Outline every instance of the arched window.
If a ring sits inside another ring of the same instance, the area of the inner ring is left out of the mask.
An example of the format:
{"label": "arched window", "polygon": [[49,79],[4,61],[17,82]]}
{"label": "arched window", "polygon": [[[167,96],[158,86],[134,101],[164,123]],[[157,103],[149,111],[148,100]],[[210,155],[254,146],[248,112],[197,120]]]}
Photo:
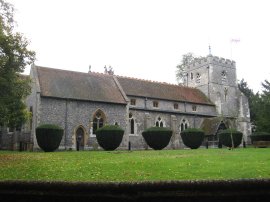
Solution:
{"label": "arched window", "polygon": [[134,120],[133,117],[130,121],[130,134],[134,134]]}
{"label": "arched window", "polygon": [[190,79],[193,80],[193,73],[190,74]]}
{"label": "arched window", "polygon": [[201,77],[200,73],[196,73],[196,82],[199,83],[201,82]]}
{"label": "arched window", "polygon": [[224,97],[225,101],[227,101],[228,89],[226,86],[224,89]]}
{"label": "arched window", "polygon": [[130,134],[134,134],[135,132],[135,123],[132,113],[129,113],[130,128]]}
{"label": "arched window", "polygon": [[164,125],[163,120],[159,117],[158,117],[155,123],[156,127],[164,127]]}
{"label": "arched window", "polygon": [[102,127],[103,127],[103,126],[105,123],[105,114],[100,109],[96,111],[93,117],[93,134],[96,134],[96,130]]}
{"label": "arched window", "polygon": [[226,82],[227,80],[227,74],[225,70],[221,72],[221,77],[222,83]]}
{"label": "arched window", "polygon": [[185,119],[183,119],[180,124],[180,132],[184,131],[185,130],[189,127],[189,124],[187,120]]}

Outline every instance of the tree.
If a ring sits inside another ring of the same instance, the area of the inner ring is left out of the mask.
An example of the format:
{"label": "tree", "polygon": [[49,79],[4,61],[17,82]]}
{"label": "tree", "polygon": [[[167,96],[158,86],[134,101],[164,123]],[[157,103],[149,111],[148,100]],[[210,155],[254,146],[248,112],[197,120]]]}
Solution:
{"label": "tree", "polygon": [[13,128],[19,126],[27,120],[28,113],[27,112],[26,107],[23,101],[30,92],[30,80],[24,76],[21,75],[27,65],[29,65],[34,62],[35,58],[35,53],[27,49],[29,43],[25,37],[20,33],[14,31],[15,24],[13,15],[14,13],[14,6],[8,3],[3,0],[0,0],[0,125],[6,125]]}
{"label": "tree", "polygon": [[253,90],[249,88],[247,82],[242,79],[238,84],[239,90],[250,100],[253,95],[254,95]]}
{"label": "tree", "polygon": [[263,81],[266,83],[262,83],[263,89],[264,87],[263,91],[262,91],[264,96],[270,96],[270,82],[267,80]]}
{"label": "tree", "polygon": [[260,100],[258,101],[258,105],[259,107],[257,108],[258,114],[256,117],[256,129],[257,131],[270,132],[270,110],[270,82],[267,80],[265,80],[264,83],[262,83],[263,88],[262,93],[260,96]]}
{"label": "tree", "polygon": [[183,84],[185,80],[186,74],[186,70],[189,65],[198,59],[202,58],[200,57],[195,57],[193,53],[189,52],[189,53],[182,55],[182,59],[180,64],[176,66],[177,70],[176,71],[176,79],[178,83],[179,84]]}

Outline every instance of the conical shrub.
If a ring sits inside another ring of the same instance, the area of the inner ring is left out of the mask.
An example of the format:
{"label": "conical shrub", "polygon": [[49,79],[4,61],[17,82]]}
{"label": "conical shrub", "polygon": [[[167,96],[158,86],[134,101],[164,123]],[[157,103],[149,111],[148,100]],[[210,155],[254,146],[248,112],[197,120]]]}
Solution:
{"label": "conical shrub", "polygon": [[149,147],[150,147],[155,150],[160,150],[164,148],[169,144],[172,134],[172,130],[168,129],[169,128],[157,127],[151,127],[142,132],[142,135],[144,138]]}
{"label": "conical shrub", "polygon": [[182,139],[184,144],[188,147],[192,149],[196,149],[200,147],[204,139],[204,135],[205,135],[203,130],[202,129],[194,128],[188,128],[180,133]]}
{"label": "conical shrub", "polygon": [[41,125],[36,128],[36,134],[37,142],[39,146],[43,151],[47,152],[51,152],[57,150],[61,142],[63,135],[64,130],[62,128],[57,125],[51,124],[43,124],[45,125]]}

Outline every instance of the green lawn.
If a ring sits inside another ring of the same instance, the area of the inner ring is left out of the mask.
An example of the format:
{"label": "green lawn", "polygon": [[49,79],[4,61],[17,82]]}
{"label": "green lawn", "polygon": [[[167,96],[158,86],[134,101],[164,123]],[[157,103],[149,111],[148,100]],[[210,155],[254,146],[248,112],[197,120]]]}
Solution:
{"label": "green lawn", "polygon": [[76,151],[47,153],[41,152],[16,152],[0,151],[0,180],[35,180],[58,181],[107,181],[130,181],[175,180],[225,179],[262,178],[270,178],[270,149],[265,148],[248,148],[244,149],[240,148],[235,150],[221,149],[173,150],[151,151],[115,151],[111,152],[103,151],[92,151],[74,152]]}

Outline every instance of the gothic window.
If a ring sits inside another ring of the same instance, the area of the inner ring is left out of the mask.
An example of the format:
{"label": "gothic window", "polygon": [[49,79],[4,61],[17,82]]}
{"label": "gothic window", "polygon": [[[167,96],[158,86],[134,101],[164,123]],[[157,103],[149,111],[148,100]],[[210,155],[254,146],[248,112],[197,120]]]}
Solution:
{"label": "gothic window", "polygon": [[174,103],[174,109],[178,109],[179,107],[177,103]]}
{"label": "gothic window", "polygon": [[193,73],[190,74],[190,79],[193,80]]}
{"label": "gothic window", "polygon": [[196,82],[199,83],[201,82],[201,77],[200,73],[196,73]]}
{"label": "gothic window", "polygon": [[131,105],[136,105],[136,99],[131,99],[130,104]]}
{"label": "gothic window", "polygon": [[180,132],[184,131],[185,130],[189,127],[189,124],[187,120],[185,119],[183,119],[180,124]]}
{"label": "gothic window", "polygon": [[158,108],[158,104],[159,105],[158,101],[153,101],[153,107]]}
{"label": "gothic window", "polygon": [[164,125],[163,120],[159,117],[158,117],[155,124],[157,128],[158,127],[164,127]]}
{"label": "gothic window", "polygon": [[134,134],[134,120],[133,117],[130,121],[130,134]]}
{"label": "gothic window", "polygon": [[193,112],[197,111],[197,106],[196,105],[192,105],[192,111],[195,111]]}
{"label": "gothic window", "polygon": [[135,132],[135,123],[132,113],[129,113],[130,128],[130,134],[134,134]]}
{"label": "gothic window", "polygon": [[96,130],[102,127],[103,127],[103,126],[105,123],[105,115],[101,110],[97,110],[93,117],[93,134],[96,134]]}
{"label": "gothic window", "polygon": [[224,97],[225,101],[227,101],[228,89],[226,86],[224,89]]}

